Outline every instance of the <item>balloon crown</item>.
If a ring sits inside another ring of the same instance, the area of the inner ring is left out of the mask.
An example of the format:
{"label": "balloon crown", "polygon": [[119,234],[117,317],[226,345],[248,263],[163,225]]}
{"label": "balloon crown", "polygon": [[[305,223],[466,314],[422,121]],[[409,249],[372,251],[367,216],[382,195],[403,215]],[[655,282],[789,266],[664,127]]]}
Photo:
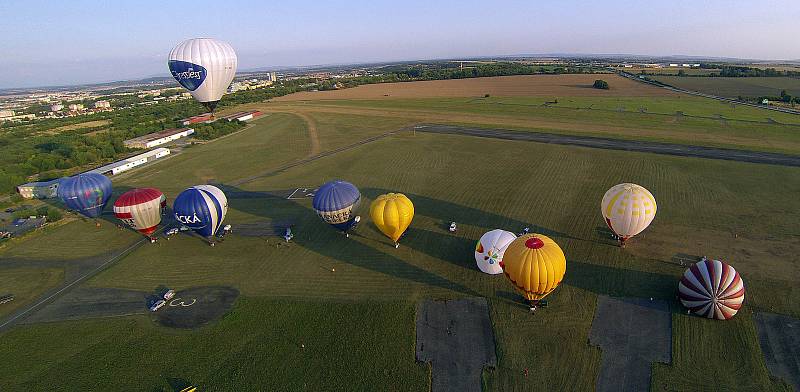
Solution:
{"label": "balloon crown", "polygon": [[534,249],[539,249],[543,247],[544,243],[541,239],[536,237],[533,237],[526,240],[525,244],[527,248]]}

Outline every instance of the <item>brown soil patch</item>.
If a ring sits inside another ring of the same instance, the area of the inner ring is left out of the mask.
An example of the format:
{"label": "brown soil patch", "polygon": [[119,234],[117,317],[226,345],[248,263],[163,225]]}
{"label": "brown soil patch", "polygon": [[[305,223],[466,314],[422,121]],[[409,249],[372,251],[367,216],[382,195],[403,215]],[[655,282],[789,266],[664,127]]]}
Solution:
{"label": "brown soil patch", "polygon": [[[273,101],[323,100],[336,99],[386,99],[409,98],[465,97],[479,97],[488,94],[492,96],[544,96],[548,97],[579,96],[599,97],[608,96],[616,97],[647,96],[669,96],[678,94],[670,91],[634,81],[611,74],[571,74],[569,75],[531,75],[473,78],[467,79],[388,83],[364,85],[348,89],[314,92],[301,92],[277,98]],[[599,90],[591,87],[596,79],[603,79],[609,82],[610,90]]]}
{"label": "brown soil patch", "polygon": [[56,134],[62,132],[73,130],[88,128],[93,128],[97,127],[104,126],[111,124],[111,120],[95,120],[74,124],[68,125],[47,130],[45,133],[50,134]]}
{"label": "brown soil patch", "polygon": [[302,118],[306,122],[309,135],[310,143],[310,151],[308,157],[314,156],[320,153],[321,149],[320,146],[320,142],[316,126],[315,120],[310,116],[303,112],[294,112],[292,113]]}

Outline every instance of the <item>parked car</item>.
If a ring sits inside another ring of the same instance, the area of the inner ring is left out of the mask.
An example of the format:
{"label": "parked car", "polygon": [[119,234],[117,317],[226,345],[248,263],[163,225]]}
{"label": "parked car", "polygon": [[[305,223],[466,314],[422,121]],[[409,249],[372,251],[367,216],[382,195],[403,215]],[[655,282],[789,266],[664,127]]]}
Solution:
{"label": "parked car", "polygon": [[166,303],[166,301],[162,299],[163,300],[157,300],[153,302],[152,303],[149,308],[149,309],[151,312],[155,312],[165,305]]}
{"label": "parked car", "polygon": [[175,291],[170,289],[165,292],[163,296],[164,300],[169,300],[175,296]]}
{"label": "parked car", "polygon": [[179,229],[177,228],[171,228],[165,232],[165,235],[168,237],[179,233]]}

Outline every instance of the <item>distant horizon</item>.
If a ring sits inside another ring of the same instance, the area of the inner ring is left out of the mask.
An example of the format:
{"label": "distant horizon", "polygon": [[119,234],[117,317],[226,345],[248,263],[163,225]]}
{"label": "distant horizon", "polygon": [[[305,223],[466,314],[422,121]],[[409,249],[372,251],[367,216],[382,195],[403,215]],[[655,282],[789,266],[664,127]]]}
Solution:
{"label": "distant horizon", "polygon": [[322,5],[306,1],[270,4],[247,0],[222,4],[208,0],[194,0],[189,16],[183,4],[148,1],[133,3],[97,3],[86,0],[63,3],[11,0],[0,3],[5,22],[0,26],[0,54],[0,89],[14,89],[91,84],[146,78],[150,75],[168,75],[165,63],[169,50],[184,39],[206,36],[229,42],[238,53],[240,69],[283,68],[368,63],[557,53],[570,54],[614,53],[650,57],[696,57],[789,62],[800,58],[800,46],[795,43],[794,21],[800,20],[800,7],[790,0],[770,0],[751,5],[712,0],[700,4],[686,0],[666,4],[658,3],[643,7],[633,0],[610,0],[599,5],[571,0],[554,3],[534,3],[508,0],[490,3],[469,0],[433,2],[411,0],[400,5],[394,3],[333,0]]}
{"label": "distant horizon", "polygon": [[[237,70],[237,74],[253,73],[307,68],[307,69],[361,65],[422,62],[431,61],[448,61],[480,59],[498,59],[518,57],[523,58],[544,58],[548,57],[577,58],[585,57],[598,58],[661,59],[681,59],[697,61],[704,60],[727,62],[767,63],[786,64],[800,63],[800,59],[762,59],[688,55],[677,54],[667,55],[658,55],[614,53],[547,53],[535,54],[511,54],[429,58],[383,60],[312,64],[282,65],[273,65],[257,66],[250,68]],[[171,75],[168,73],[165,60],[163,74],[150,74],[115,80],[88,80],[65,84],[46,85],[13,86],[5,87],[0,85],[0,92],[19,90],[50,89],[110,84],[114,83],[133,82],[158,78],[171,79]]]}

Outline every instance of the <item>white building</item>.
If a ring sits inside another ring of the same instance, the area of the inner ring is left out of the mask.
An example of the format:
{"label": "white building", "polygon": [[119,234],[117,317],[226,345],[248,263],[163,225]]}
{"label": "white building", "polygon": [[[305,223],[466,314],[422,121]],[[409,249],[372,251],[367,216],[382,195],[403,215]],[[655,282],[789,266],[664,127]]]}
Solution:
{"label": "white building", "polygon": [[0,118],[2,118],[13,117],[15,114],[13,110],[0,110]]}
{"label": "white building", "polygon": [[145,135],[135,138],[127,140],[123,142],[126,147],[133,148],[150,148],[170,142],[190,135],[194,133],[194,129],[190,128],[182,128],[178,129],[170,129]]}
{"label": "white building", "polygon": [[153,150],[118,161],[89,171],[86,173],[96,173],[106,175],[115,175],[152,161],[159,159],[170,154],[170,150],[166,148],[158,148]]}
{"label": "white building", "polygon": [[85,109],[83,104],[69,104],[67,108],[71,111],[77,111]]}
{"label": "white building", "polygon": [[52,112],[57,112],[63,110],[64,106],[65,105],[59,104],[54,104],[50,106]]}
{"label": "white building", "polygon": [[94,104],[94,108],[100,109],[101,108],[110,108],[111,106],[109,101],[96,101]]}

